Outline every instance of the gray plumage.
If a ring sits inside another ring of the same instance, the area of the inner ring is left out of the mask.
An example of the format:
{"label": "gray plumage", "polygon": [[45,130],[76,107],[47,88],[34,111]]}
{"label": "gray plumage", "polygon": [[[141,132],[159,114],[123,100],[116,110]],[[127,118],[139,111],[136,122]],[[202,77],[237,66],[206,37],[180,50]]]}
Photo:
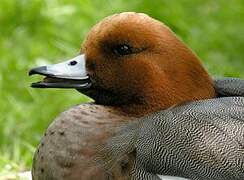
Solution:
{"label": "gray plumage", "polygon": [[[152,114],[137,121],[127,124],[121,128],[117,135],[109,140],[102,149],[101,152],[107,151],[106,156],[98,157],[97,160],[102,159],[104,163],[104,168],[112,169],[114,164],[130,154],[134,154],[134,166],[131,172],[131,179],[136,180],[149,180],[160,179],[156,174],[179,176],[189,178],[193,180],[244,180],[244,97],[239,97],[244,95],[244,81],[237,79],[225,79],[215,81],[215,87],[218,93],[219,97],[215,99],[203,100],[189,103]],[[233,96],[231,97],[223,97],[225,96]]]}
{"label": "gray plumage", "polygon": [[244,96],[244,85],[243,80],[241,80],[237,78],[224,78],[226,79],[215,80],[215,88],[218,93],[222,96]]}

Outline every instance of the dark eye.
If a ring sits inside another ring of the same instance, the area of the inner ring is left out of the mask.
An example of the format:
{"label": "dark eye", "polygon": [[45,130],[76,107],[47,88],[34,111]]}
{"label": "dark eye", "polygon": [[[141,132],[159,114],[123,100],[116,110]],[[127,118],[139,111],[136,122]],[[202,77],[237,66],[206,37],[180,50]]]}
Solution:
{"label": "dark eye", "polygon": [[120,56],[132,54],[132,52],[133,54],[132,49],[129,45],[125,44],[119,44],[121,45],[116,45],[113,49],[113,53],[116,55]]}

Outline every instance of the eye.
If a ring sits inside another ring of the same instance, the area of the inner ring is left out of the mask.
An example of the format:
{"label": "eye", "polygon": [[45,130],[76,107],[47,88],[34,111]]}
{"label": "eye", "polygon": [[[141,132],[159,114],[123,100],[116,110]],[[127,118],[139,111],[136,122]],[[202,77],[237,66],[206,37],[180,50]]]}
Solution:
{"label": "eye", "polygon": [[120,45],[116,45],[112,50],[114,54],[119,56],[128,55],[133,53],[132,49],[129,45],[125,44],[118,44]]}

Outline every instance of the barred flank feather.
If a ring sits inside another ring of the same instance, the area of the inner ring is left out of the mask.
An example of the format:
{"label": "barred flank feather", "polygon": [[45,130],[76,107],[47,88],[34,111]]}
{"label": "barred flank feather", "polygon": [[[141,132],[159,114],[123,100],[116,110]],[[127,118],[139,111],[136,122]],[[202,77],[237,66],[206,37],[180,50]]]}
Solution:
{"label": "barred flank feather", "polygon": [[224,78],[226,79],[215,80],[215,88],[219,95],[222,96],[244,96],[244,81],[237,78]]}

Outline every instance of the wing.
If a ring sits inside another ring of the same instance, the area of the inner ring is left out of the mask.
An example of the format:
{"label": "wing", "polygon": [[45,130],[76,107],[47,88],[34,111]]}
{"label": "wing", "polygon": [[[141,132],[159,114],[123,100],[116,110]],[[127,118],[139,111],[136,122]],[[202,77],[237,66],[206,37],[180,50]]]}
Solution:
{"label": "wing", "polygon": [[111,169],[115,166],[116,163],[122,164],[133,161],[134,165],[130,166],[131,175],[132,179],[157,179],[156,174],[160,174],[184,177],[196,180],[206,179],[225,180],[229,179],[236,180],[244,179],[244,147],[244,97],[224,97],[219,98],[194,102],[162,111],[156,113],[140,119],[136,122],[134,122],[124,125],[116,136],[112,138],[101,148],[103,153],[102,159],[106,162],[105,167]]}
{"label": "wing", "polygon": [[138,164],[149,172],[157,174],[171,175],[185,177],[198,180],[205,179],[226,180],[230,179],[235,180],[239,180],[244,179],[244,118],[244,97],[224,97],[214,99],[198,101],[159,112],[150,116],[146,119],[141,127],[136,147]]}
{"label": "wing", "polygon": [[243,80],[236,78],[226,78],[224,79],[216,80],[214,81],[216,90],[220,96],[244,96],[244,80]]}

